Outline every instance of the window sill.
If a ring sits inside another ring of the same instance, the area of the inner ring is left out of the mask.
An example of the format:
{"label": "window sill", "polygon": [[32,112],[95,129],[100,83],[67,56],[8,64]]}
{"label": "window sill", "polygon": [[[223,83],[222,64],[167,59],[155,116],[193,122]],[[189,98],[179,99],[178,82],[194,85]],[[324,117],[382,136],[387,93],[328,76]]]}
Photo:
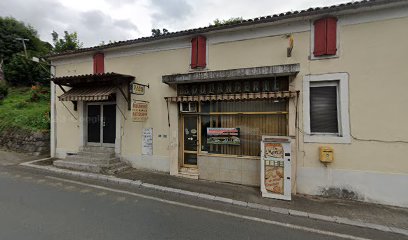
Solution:
{"label": "window sill", "polygon": [[338,136],[334,135],[316,134],[305,134],[304,137],[304,142],[307,143],[323,143],[342,144],[350,144],[351,142],[351,136]]}
{"label": "window sill", "polygon": [[260,160],[260,157],[254,156],[246,156],[232,155],[218,154],[214,154],[202,152],[198,154],[198,156],[213,157],[231,158],[239,159],[256,160]]}
{"label": "window sill", "polygon": [[312,55],[310,57],[309,55],[309,60],[313,61],[316,60],[320,60],[331,59],[335,59],[339,58],[339,55],[327,55],[316,57]]}

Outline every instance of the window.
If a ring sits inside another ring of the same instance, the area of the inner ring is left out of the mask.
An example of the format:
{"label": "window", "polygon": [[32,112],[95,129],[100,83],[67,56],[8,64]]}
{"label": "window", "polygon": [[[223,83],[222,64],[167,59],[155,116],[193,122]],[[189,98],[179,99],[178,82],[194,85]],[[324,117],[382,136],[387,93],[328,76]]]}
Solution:
{"label": "window", "polygon": [[[201,107],[201,151],[207,152],[211,154],[236,155],[239,156],[260,156],[260,143],[263,135],[274,136],[288,136],[287,100],[273,101],[275,100],[257,100],[255,101],[239,101],[241,102],[232,101],[202,102]],[[230,128],[239,129],[239,145],[224,145],[208,144],[207,128]]]}
{"label": "window", "polygon": [[338,124],[338,103],[337,99],[338,93],[338,82],[333,80],[333,83],[322,83],[318,84],[314,83],[310,84],[310,125],[311,133],[326,133],[337,134],[339,133]]}
{"label": "window", "polygon": [[309,75],[304,77],[303,95],[304,131],[304,141],[307,142],[332,143],[350,143],[351,141],[350,132],[348,102],[348,73],[333,73],[335,74]]}
{"label": "window", "polygon": [[314,22],[314,46],[313,55],[316,57],[336,55],[337,51],[337,18],[331,17],[327,17],[325,18],[319,19]]}
{"label": "window", "polygon": [[93,58],[94,75],[95,74],[100,74],[104,73],[104,54],[102,53],[96,53]]}
{"label": "window", "polygon": [[192,39],[191,44],[192,42],[191,59],[191,67],[192,69],[201,68],[205,68],[206,66],[206,38],[203,36],[197,36]]}

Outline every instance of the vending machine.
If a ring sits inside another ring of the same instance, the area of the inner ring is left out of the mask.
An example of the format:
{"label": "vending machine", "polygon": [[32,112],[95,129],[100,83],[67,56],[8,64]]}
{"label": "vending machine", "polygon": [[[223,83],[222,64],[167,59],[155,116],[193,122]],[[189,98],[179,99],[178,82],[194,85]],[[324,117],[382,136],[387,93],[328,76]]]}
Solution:
{"label": "vending machine", "polygon": [[291,138],[287,137],[273,136],[263,136],[261,144],[261,187],[262,197],[286,200],[291,200]]}

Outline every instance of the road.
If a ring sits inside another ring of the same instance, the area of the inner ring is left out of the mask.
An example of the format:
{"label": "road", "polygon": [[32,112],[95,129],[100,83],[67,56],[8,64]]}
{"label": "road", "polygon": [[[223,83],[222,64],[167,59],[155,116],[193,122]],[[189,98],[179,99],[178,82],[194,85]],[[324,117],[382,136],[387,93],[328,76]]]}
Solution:
{"label": "road", "polygon": [[95,239],[99,240],[110,239],[247,239],[377,239],[403,239],[398,235],[389,234],[377,231],[289,216],[262,212],[220,203],[213,203],[202,200],[140,189],[118,189],[108,185],[96,182],[80,182],[74,179],[64,179],[57,176],[52,176],[14,166],[0,166],[0,240],[19,239],[41,240],[54,239]]}

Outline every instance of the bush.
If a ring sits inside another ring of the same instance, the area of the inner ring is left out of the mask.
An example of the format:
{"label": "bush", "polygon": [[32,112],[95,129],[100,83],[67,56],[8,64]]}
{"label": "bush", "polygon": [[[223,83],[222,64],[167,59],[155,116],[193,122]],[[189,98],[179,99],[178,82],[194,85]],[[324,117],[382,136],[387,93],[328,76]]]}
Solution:
{"label": "bush", "polygon": [[27,59],[23,56],[16,54],[11,58],[10,62],[4,65],[4,70],[5,78],[11,86],[29,86],[36,85],[37,83],[48,86],[49,82],[48,80],[49,78],[49,73],[38,63],[31,61]]}
{"label": "bush", "polygon": [[0,82],[0,100],[3,100],[8,94],[8,88],[7,84]]}

